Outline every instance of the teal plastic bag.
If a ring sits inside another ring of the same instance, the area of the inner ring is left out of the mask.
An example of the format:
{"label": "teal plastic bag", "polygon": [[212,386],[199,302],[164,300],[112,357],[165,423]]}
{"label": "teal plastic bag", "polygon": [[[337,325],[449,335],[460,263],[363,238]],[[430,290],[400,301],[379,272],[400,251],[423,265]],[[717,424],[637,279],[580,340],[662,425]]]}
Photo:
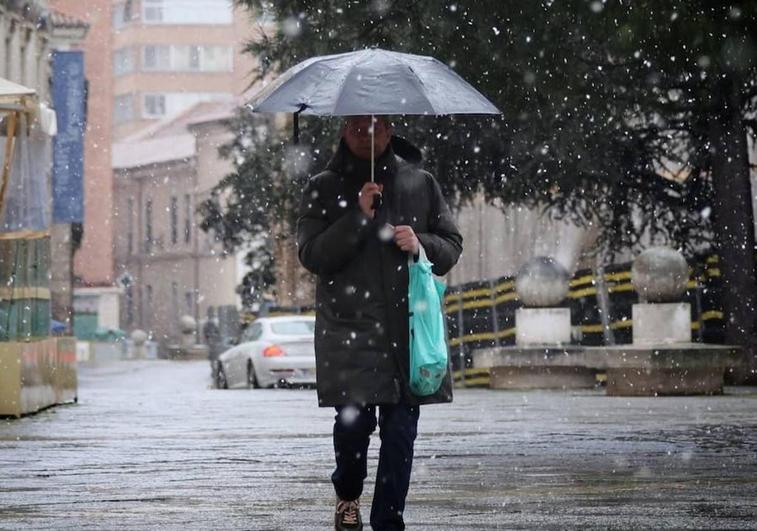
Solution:
{"label": "teal plastic bag", "polygon": [[431,270],[432,264],[426,257],[423,251],[416,262],[409,260],[409,313],[410,335],[410,362],[409,385],[412,392],[418,396],[427,396],[433,394],[440,388],[448,369],[448,358],[442,301],[446,286],[435,278]]}

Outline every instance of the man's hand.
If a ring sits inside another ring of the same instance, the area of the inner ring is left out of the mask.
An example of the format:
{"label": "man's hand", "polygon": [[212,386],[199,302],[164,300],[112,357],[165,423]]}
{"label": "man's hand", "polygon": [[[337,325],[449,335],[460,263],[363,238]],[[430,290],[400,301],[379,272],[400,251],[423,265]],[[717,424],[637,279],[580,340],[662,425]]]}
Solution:
{"label": "man's hand", "polygon": [[375,214],[375,210],[372,208],[374,196],[380,194],[383,189],[383,185],[380,185],[373,182],[366,182],[359,193],[359,198],[358,200],[361,211],[371,218],[374,218]]}
{"label": "man's hand", "polygon": [[394,238],[397,245],[401,250],[412,253],[414,255],[418,254],[419,250],[419,241],[411,226],[402,225],[394,227]]}

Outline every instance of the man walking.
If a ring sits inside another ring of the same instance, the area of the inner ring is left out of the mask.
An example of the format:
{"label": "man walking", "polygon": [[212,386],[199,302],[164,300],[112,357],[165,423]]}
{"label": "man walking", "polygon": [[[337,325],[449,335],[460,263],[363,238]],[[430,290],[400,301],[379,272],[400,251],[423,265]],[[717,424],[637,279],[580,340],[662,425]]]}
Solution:
{"label": "man walking", "polygon": [[[421,159],[419,150],[394,134],[391,126],[384,117],[357,116],[346,119],[340,144],[325,171],[311,178],[302,195],[297,228],[298,257],[305,268],[317,275],[315,344],[319,406],[337,408],[333,433],[337,467],[331,477],[337,494],[335,530],[362,530],[359,502],[367,472],[367,453],[370,436],[378,424],[381,443],[370,522],[374,531],[404,530],[403,512],[409,484],[420,404],[452,401],[450,375],[436,394],[425,397],[414,396],[409,389],[408,257],[417,257],[423,249],[437,275],[444,275],[455,265],[462,250],[462,238],[433,176],[417,167]],[[375,160],[371,160],[371,126],[374,130]],[[375,182],[370,181],[371,162],[375,164]]]}

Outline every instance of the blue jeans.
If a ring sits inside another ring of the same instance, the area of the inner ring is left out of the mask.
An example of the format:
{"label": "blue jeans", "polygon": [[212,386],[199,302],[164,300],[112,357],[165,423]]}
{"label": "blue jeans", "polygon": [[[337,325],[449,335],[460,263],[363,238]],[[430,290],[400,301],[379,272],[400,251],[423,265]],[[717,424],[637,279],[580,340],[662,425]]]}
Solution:
{"label": "blue jeans", "polygon": [[417,434],[419,407],[399,404],[374,406],[338,406],[334,427],[334,444],[337,466],[331,477],[338,497],[343,500],[355,500],[361,496],[364,481],[367,476],[367,453],[371,434],[377,426],[376,409],[380,411],[378,421],[381,443],[374,496],[369,520],[374,531],[392,531],[405,529],[403,514],[411,474],[414,442]]}

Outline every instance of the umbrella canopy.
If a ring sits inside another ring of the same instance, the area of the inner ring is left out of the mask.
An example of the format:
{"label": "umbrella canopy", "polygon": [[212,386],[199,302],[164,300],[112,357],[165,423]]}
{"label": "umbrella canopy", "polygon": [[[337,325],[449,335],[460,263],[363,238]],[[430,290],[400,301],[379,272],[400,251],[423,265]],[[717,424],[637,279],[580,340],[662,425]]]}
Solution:
{"label": "umbrella canopy", "polygon": [[254,97],[248,104],[254,112],[283,112],[333,116],[402,114],[415,115],[486,114],[501,114],[499,110],[480,93],[445,64],[431,57],[393,52],[375,48],[348,53],[310,58],[289,69]]}

